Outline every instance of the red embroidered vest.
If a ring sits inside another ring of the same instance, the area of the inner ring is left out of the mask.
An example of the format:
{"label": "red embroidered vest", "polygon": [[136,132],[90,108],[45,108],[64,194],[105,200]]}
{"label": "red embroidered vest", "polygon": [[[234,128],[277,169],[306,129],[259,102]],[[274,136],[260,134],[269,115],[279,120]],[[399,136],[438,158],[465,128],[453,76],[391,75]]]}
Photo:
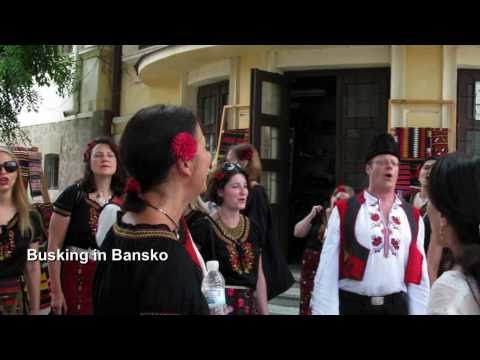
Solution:
{"label": "red embroidered vest", "polygon": [[[347,278],[359,281],[363,279],[364,273],[370,250],[361,245],[357,240],[355,234],[355,223],[361,205],[366,201],[363,192],[347,200],[343,200],[336,202],[340,217],[340,243],[339,266],[339,279]],[[418,209],[414,208],[402,199],[402,206],[407,216],[411,233],[411,240],[407,264],[404,281],[406,283],[421,284],[422,268],[423,257],[416,245],[417,241],[420,214]]]}

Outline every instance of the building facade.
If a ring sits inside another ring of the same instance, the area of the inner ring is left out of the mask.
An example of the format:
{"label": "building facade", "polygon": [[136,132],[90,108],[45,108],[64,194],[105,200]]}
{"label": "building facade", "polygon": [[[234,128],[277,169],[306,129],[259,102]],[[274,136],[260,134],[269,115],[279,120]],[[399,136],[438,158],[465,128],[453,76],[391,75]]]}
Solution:
{"label": "building facade", "polygon": [[231,105],[225,112],[224,129],[247,129],[251,142],[260,150],[263,168],[262,183],[267,189],[285,250],[293,262],[299,257],[303,243],[291,235],[294,224],[308,212],[313,204],[325,203],[335,184],[343,183],[361,189],[366,183],[363,160],[368,143],[375,134],[400,128],[425,128],[446,129],[448,150],[480,155],[480,46],[425,45],[351,45],[142,45],[102,46],[73,46],[79,65],[81,83],[61,121],[55,125],[47,124],[28,127],[35,145],[45,154],[59,154],[59,173],[58,188],[62,189],[82,174],[81,150],[92,137],[110,133],[118,141],[127,122],[135,112],[146,106],[162,103],[186,106],[193,111],[201,123],[212,154],[216,150],[224,105]]}
{"label": "building facade", "polygon": [[388,45],[357,46],[271,45],[259,46],[237,45],[157,45],[143,46],[123,46],[122,90],[120,116],[113,119],[113,134],[118,138],[131,115],[142,107],[159,103],[183,105],[194,111],[202,124],[212,152],[216,149],[223,105],[240,106],[228,110],[225,119],[225,129],[248,129],[251,141],[259,148],[264,169],[262,183],[266,186],[278,223],[284,246],[291,259],[298,257],[302,245],[290,237],[294,223],[304,216],[314,203],[325,203],[335,184],[346,183],[360,190],[366,182],[363,160],[368,143],[375,134],[384,131],[394,132],[393,128],[448,128],[448,150],[480,154],[480,46],[424,46]]}
{"label": "building facade", "polygon": [[110,135],[111,121],[113,116],[114,96],[112,89],[113,79],[114,48],[110,46],[84,45],[69,46],[69,52],[75,61],[78,81],[71,96],[67,98],[62,98],[57,95],[54,88],[43,88],[37,89],[42,99],[38,112],[22,112],[18,117],[22,128],[31,140],[31,145],[38,148],[42,155],[43,170],[46,175],[50,197],[53,201],[62,190],[82,177],[84,172],[83,154],[86,144],[94,138],[104,135]]}

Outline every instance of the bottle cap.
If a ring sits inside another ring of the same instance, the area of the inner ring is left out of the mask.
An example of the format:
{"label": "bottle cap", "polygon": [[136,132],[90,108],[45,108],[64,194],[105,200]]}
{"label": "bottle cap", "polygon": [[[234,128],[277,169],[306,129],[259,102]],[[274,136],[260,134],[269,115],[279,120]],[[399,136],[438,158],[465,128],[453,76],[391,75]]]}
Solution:
{"label": "bottle cap", "polygon": [[219,267],[219,262],[215,260],[211,260],[213,261],[208,261],[206,264],[207,272],[210,271],[218,271]]}

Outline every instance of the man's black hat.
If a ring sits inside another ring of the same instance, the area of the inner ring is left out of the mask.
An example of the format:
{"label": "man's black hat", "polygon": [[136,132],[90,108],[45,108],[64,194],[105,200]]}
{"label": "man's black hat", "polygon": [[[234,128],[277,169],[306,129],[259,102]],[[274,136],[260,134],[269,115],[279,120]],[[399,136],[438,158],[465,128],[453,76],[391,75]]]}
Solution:
{"label": "man's black hat", "polygon": [[383,133],[376,136],[372,141],[366,155],[365,162],[367,163],[376,156],[380,155],[389,154],[395,156],[400,160],[400,155],[398,145],[395,141],[392,135],[387,133]]}

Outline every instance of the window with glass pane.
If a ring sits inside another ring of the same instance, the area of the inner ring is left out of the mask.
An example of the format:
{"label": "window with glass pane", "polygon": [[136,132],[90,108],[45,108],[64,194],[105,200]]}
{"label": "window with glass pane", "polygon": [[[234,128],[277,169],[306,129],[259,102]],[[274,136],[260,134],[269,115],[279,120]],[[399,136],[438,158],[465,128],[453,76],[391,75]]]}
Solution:
{"label": "window with glass pane", "polygon": [[474,100],[475,98],[474,105],[474,119],[476,120],[480,120],[480,81],[476,81],[475,84],[475,93]]}
{"label": "window with glass pane", "polygon": [[279,85],[274,83],[264,81],[262,84],[262,96],[261,113],[269,115],[279,115],[281,107],[281,89]]}
{"label": "window with glass pane", "polygon": [[197,113],[199,117],[199,121],[203,131],[206,141],[206,148],[213,153],[216,151],[216,142],[218,138],[218,134],[223,106],[227,104],[229,83],[228,81],[221,81],[221,82],[205,85],[198,88],[197,101]]}
{"label": "window with glass pane", "polygon": [[271,204],[277,204],[278,202],[278,191],[279,187],[278,180],[278,172],[263,171],[261,177],[261,182],[262,184],[265,188],[269,199]]}
{"label": "window with glass pane", "polygon": [[345,90],[346,91],[345,100],[347,105],[345,108],[346,113],[345,114],[346,117],[375,117],[378,103],[378,97],[376,84],[367,84],[347,84]]}
{"label": "window with glass pane", "polygon": [[48,188],[51,189],[57,189],[58,187],[59,164],[59,155],[57,154],[46,154],[45,157],[45,173],[48,183]]}
{"label": "window with glass pane", "polygon": [[214,154],[215,150],[215,135],[213,134],[208,134],[206,137],[206,142],[207,150],[213,154]]}
{"label": "window with glass pane", "polygon": [[279,131],[277,127],[265,126],[261,126],[261,149],[260,154],[262,159],[279,159],[280,155],[279,148]]}
{"label": "window with glass pane", "polygon": [[216,119],[215,97],[205,97],[203,107],[204,111],[203,116],[203,121],[204,125],[210,125],[214,123],[215,123]]}

